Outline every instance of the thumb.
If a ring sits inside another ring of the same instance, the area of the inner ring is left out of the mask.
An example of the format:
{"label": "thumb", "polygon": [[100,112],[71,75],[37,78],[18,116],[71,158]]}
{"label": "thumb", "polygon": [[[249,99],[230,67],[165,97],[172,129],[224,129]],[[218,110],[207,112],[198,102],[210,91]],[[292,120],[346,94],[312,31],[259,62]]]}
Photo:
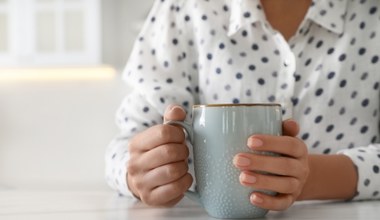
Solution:
{"label": "thumb", "polygon": [[295,121],[291,119],[289,119],[284,121],[283,122],[282,126],[283,130],[283,135],[289,136],[293,136],[294,137],[298,135],[300,129],[298,123]]}
{"label": "thumb", "polygon": [[186,116],[186,112],[185,111],[181,106],[177,105],[169,105],[166,109],[164,115],[164,122],[170,121],[172,120],[181,121],[185,120]]}

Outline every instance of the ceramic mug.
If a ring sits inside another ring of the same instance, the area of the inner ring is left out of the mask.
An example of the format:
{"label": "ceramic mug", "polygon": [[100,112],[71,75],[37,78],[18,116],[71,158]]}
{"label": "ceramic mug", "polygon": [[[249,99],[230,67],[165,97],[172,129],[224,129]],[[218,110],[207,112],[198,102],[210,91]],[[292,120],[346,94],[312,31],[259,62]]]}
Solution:
{"label": "ceramic mug", "polygon": [[[182,126],[186,131],[192,145],[193,145],[196,186],[196,192],[187,191],[186,196],[196,200],[203,206],[210,216],[218,218],[257,218],[265,216],[268,210],[263,209],[253,205],[249,198],[251,193],[258,190],[242,186],[239,181],[240,170],[233,165],[233,157],[239,153],[245,152],[258,153],[249,149],[246,144],[249,137],[254,134],[260,134],[281,135],[282,131],[282,114],[281,105],[277,104],[215,104],[211,105],[194,105],[192,111],[192,123],[177,121],[170,121],[166,124],[178,125]],[[275,193],[266,191],[265,193],[273,194]]]}

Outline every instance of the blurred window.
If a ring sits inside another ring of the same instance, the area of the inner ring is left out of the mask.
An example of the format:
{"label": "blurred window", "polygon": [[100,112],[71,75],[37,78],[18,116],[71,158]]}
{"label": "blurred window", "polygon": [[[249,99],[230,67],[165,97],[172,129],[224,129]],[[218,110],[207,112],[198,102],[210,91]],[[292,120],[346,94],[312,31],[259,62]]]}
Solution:
{"label": "blurred window", "polygon": [[93,65],[100,64],[101,56],[101,41],[100,37],[101,33],[100,27],[101,23],[100,12],[100,0],[0,0],[0,66],[38,66],[61,65]]}
{"label": "blurred window", "polygon": [[8,41],[9,35],[8,14],[8,4],[7,0],[0,0],[0,56],[6,56],[4,55],[8,53]]}

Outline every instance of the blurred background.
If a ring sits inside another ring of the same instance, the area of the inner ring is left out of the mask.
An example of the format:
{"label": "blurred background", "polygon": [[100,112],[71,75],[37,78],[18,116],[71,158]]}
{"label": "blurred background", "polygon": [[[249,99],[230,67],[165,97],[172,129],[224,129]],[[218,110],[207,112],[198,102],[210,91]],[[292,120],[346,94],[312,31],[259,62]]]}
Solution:
{"label": "blurred background", "polygon": [[128,91],[120,76],[128,57],[134,41],[152,5],[153,0],[4,0],[0,0],[0,189],[95,189],[107,189],[104,179],[104,153],[107,145],[118,131],[114,121],[114,115],[123,97]]}

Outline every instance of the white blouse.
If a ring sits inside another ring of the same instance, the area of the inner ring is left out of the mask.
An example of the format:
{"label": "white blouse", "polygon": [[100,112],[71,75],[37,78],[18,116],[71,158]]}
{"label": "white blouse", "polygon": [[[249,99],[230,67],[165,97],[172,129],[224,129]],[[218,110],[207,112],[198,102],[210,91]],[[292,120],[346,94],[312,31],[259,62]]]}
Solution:
{"label": "white blouse", "polygon": [[293,118],[299,122],[301,129],[299,137],[307,144],[310,154],[329,154],[342,153],[350,157],[357,167],[359,177],[355,199],[380,199],[380,133],[379,129],[380,85],[380,0],[314,0],[296,34],[287,42],[279,32],[273,29],[266,19],[260,0],[156,0],[149,16],[137,40],[124,72],[124,79],[133,90],[126,96],[117,114],[117,123],[122,133],[111,142],[106,154],[106,178],[109,185],[124,195],[130,194],[126,184],[126,165],[128,161],[128,140],[134,135],[153,125],[162,123],[162,116],[167,105],[173,103],[180,104],[190,112],[192,104],[273,102],[282,103],[284,118]]}

